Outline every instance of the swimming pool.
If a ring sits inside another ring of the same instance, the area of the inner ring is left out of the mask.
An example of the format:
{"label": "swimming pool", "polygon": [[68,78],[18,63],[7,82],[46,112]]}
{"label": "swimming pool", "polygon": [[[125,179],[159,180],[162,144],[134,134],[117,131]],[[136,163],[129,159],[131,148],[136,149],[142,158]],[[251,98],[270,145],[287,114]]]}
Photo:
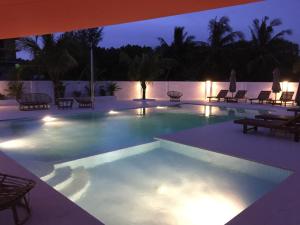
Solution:
{"label": "swimming pool", "polygon": [[120,111],[112,111],[105,113],[95,112],[83,113],[65,116],[49,116],[37,119],[25,119],[5,121],[0,122],[0,131],[2,135],[0,141],[0,149],[40,177],[50,185],[103,222],[108,225],[129,225],[138,224],[153,225],[166,224],[215,225],[224,224],[259,198],[274,188],[288,176],[291,172],[208,151],[161,140],[157,142],[156,137],[195,127],[228,121],[238,118],[255,115],[259,112],[255,110],[214,107],[199,105],[181,105],[177,107],[166,107],[144,108]]}
{"label": "swimming pool", "polygon": [[[289,171],[284,170],[220,154],[163,140],[133,147],[67,162],[56,164],[54,172],[50,176],[43,178],[45,180],[70,199],[107,225],[136,225],[140,224],[151,225],[221,225],[226,223],[262,196],[273,189],[281,182],[290,175]],[[65,180],[58,183],[62,176],[66,176]]]}
{"label": "swimming pool", "polygon": [[0,143],[0,148],[7,154],[15,159],[39,161],[49,163],[54,163],[76,159],[149,142],[153,141],[153,138],[158,136],[172,133],[190,128],[232,120],[238,117],[243,117],[258,113],[254,110],[248,110],[224,108],[207,106],[183,105],[176,107],[165,107],[147,108],[119,111],[112,111],[108,113],[95,112],[83,113],[65,116],[48,117],[37,119],[28,119],[4,121],[0,122],[0,130],[1,134]]}

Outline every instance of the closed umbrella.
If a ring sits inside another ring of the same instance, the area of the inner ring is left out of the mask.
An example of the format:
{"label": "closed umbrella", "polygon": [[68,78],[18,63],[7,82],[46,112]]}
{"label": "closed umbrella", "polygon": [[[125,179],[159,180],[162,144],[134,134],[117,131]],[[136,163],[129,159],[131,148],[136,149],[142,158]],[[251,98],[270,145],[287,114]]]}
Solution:
{"label": "closed umbrella", "polygon": [[299,79],[298,90],[297,91],[295,100],[298,106],[300,106],[300,81]]}
{"label": "closed umbrella", "polygon": [[232,98],[233,97],[233,93],[236,92],[236,74],[235,70],[231,70],[231,72],[229,80],[230,84],[229,85],[229,90],[232,94]]}
{"label": "closed umbrella", "polygon": [[275,103],[277,99],[277,92],[278,94],[281,90],[280,81],[280,70],[277,68],[276,67],[273,71],[273,79],[272,90],[274,94],[275,92]]}

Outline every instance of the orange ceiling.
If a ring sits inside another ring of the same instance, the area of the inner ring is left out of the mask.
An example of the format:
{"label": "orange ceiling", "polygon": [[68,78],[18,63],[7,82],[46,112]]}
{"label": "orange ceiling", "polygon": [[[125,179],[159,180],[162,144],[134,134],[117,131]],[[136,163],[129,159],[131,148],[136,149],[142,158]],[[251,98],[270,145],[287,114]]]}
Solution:
{"label": "orange ceiling", "polygon": [[77,29],[109,25],[161,17],[210,9],[261,1],[259,0],[104,0],[14,0],[0,0],[0,39],[26,36],[36,34],[41,34],[66,31]]}

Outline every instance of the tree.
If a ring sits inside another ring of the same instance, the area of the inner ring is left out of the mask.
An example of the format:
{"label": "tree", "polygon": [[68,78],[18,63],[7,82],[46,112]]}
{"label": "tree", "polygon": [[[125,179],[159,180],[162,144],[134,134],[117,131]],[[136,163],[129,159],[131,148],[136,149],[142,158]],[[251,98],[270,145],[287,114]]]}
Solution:
{"label": "tree", "polygon": [[287,55],[286,52],[294,51],[292,45],[288,45],[288,42],[284,40],[284,35],[289,35],[293,32],[290,29],[282,30],[278,32],[275,32],[275,28],[283,24],[280,19],[274,19],[270,21],[269,17],[265,16],[262,20],[256,19],[253,20],[253,24],[250,28],[252,38],[251,42],[252,46],[252,58],[248,65],[249,73],[253,76],[258,80],[267,75],[271,78],[271,71],[276,67],[282,66],[280,58],[283,59],[282,55]]}
{"label": "tree", "polygon": [[177,62],[176,67],[176,71],[172,71],[171,75],[172,75],[173,79],[189,79],[185,76],[188,70],[193,67],[192,63],[194,63],[195,54],[197,43],[194,36],[190,35],[186,32],[184,27],[175,27],[174,29],[172,42],[169,45],[166,40],[161,37],[158,38],[160,45],[156,50],[160,54],[165,58],[173,59]]}
{"label": "tree", "polygon": [[218,18],[215,18],[209,21],[208,29],[209,31],[209,37],[207,43],[202,43],[202,45],[206,46],[206,50],[204,52],[207,56],[203,64],[205,72],[210,73],[216,77],[216,75],[224,74],[228,73],[231,68],[234,67],[232,59],[230,56],[233,52],[231,47],[235,42],[244,38],[243,32],[237,31],[233,31],[233,29],[230,25],[230,21],[228,17],[223,16],[218,21]]}
{"label": "tree", "polygon": [[140,83],[142,90],[142,99],[145,100],[146,98],[146,94],[147,84],[151,81],[158,77],[161,72],[160,61],[160,57],[156,54],[144,54],[141,56],[136,56],[131,62],[129,66],[129,71],[128,73],[132,80],[138,80]]}
{"label": "tree", "polygon": [[66,46],[68,40],[62,35],[55,38],[53,34],[39,36],[23,38],[18,41],[19,46],[23,49],[32,54],[33,60],[31,61],[31,65],[36,68],[37,72],[44,74],[50,78],[53,83],[54,91],[54,95],[55,99],[63,97],[65,88],[61,80],[62,76],[68,71],[73,68],[77,66],[77,62],[73,56],[71,55]]}

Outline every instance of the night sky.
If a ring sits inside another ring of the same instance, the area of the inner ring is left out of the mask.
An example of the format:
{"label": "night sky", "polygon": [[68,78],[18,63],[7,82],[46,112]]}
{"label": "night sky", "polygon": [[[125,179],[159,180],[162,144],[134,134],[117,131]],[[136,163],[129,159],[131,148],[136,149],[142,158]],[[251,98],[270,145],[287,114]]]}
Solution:
{"label": "night sky", "polygon": [[[188,14],[174,16],[118,25],[108,26],[104,28],[104,39],[99,45],[103,47],[119,47],[123,45],[131,44],[152,46],[153,47],[159,44],[157,37],[161,37],[170,42],[172,39],[173,31],[175,26],[184,26],[190,35],[195,35],[197,40],[206,41],[208,37],[208,33],[207,29],[209,20],[216,17],[226,16],[230,18],[232,27],[236,30],[243,31],[247,39],[250,37],[249,27],[251,24],[254,18],[262,18],[267,15],[271,18],[280,18],[284,24],[279,29],[293,29],[293,34],[285,38],[300,44],[300,21],[299,16],[300,0],[266,0],[265,2],[253,3],[245,5],[231,7],[211,10]],[[19,51],[18,56],[24,58],[28,58],[27,54]]]}

